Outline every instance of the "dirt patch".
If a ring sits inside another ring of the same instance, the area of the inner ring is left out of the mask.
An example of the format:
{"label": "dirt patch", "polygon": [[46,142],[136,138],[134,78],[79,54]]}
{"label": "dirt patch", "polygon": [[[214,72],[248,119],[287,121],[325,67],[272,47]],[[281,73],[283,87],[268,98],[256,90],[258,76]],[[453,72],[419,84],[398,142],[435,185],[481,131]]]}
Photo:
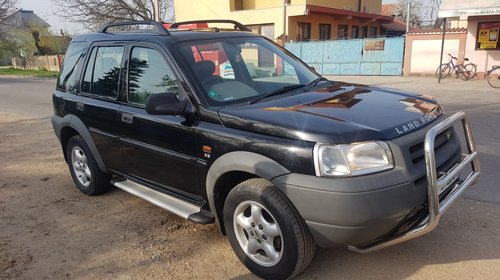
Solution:
{"label": "dirt patch", "polygon": [[63,158],[58,141],[53,132],[49,119],[36,120],[10,114],[0,114],[0,234],[0,278],[45,279],[107,279],[111,278],[130,279],[215,279],[248,276],[248,272],[235,256],[226,240],[214,225],[204,226],[191,223],[119,190],[114,190],[102,196],[90,197],[80,193],[75,187]]}

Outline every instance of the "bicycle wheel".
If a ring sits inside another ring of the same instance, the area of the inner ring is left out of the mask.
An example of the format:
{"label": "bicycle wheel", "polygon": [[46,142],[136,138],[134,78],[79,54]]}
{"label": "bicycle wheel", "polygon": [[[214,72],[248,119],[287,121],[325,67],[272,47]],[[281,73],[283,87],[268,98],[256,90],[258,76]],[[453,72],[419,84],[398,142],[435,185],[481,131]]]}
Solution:
{"label": "bicycle wheel", "polygon": [[435,75],[438,80],[441,74],[441,79],[443,79],[449,76],[451,72],[451,67],[449,67],[448,63],[443,63],[445,64],[441,64],[436,70]]}
{"label": "bicycle wheel", "polygon": [[475,77],[476,73],[476,65],[471,63],[464,65],[465,70],[468,74],[469,75],[469,79],[473,79]]}
{"label": "bicycle wheel", "polygon": [[498,67],[493,69],[488,72],[487,80],[490,85],[491,86],[495,88],[500,88],[500,67]]}
{"label": "bicycle wheel", "polygon": [[471,77],[471,73],[467,71],[465,67],[462,65],[458,65],[456,69],[455,70],[457,74],[457,76],[461,79],[465,81],[469,80]]}

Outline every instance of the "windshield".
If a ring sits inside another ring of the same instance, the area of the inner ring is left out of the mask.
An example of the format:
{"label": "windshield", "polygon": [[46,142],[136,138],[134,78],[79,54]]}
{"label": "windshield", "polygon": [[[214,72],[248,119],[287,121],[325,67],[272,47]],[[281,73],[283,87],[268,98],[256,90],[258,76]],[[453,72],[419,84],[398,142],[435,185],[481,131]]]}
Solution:
{"label": "windshield", "polygon": [[308,85],[320,77],[304,64],[289,55],[277,46],[262,37],[252,37],[250,38],[222,38],[210,40],[199,40],[192,42],[185,42],[177,46],[181,57],[194,75],[200,88],[204,99],[209,106],[224,106],[261,99],[271,95],[286,93]]}

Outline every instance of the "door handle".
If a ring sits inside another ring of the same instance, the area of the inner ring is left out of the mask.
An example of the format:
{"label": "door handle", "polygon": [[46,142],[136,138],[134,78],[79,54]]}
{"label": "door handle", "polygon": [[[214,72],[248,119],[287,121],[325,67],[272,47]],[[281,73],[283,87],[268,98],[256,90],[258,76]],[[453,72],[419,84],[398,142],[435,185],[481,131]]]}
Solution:
{"label": "door handle", "polygon": [[128,113],[122,113],[121,116],[121,121],[127,123],[132,124],[133,122],[133,115]]}

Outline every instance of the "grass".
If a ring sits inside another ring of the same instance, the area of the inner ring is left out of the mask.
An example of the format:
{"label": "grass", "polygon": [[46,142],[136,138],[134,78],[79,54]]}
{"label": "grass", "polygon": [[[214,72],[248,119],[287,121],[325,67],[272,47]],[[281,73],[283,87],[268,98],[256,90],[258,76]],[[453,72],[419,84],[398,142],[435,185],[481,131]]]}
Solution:
{"label": "grass", "polygon": [[9,68],[0,68],[0,76],[3,75],[24,76],[28,77],[49,78],[57,78],[59,74],[60,73],[55,71],[39,70],[27,70],[15,69],[11,67]]}

